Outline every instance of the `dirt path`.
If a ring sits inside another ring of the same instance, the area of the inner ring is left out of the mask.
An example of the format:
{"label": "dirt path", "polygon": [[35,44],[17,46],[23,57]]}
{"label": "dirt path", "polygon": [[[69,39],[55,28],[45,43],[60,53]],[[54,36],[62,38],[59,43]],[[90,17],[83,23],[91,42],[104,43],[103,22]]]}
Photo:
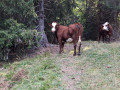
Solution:
{"label": "dirt path", "polygon": [[61,76],[62,87],[64,87],[64,90],[79,90],[81,89],[77,87],[77,83],[78,84],[80,79],[80,75],[81,71],[78,71],[77,68],[77,64],[79,63],[79,59],[77,59],[81,56],[74,56],[76,57],[72,56],[73,50],[72,52],[73,48],[72,45],[68,45],[66,46],[64,51],[66,52],[61,55],[57,57],[57,62],[59,65],[61,69],[62,78]]}
{"label": "dirt path", "polygon": [[76,64],[73,58],[67,58],[70,60],[61,60],[61,64],[62,78],[62,82],[65,88],[69,90],[78,90],[80,89],[76,87],[77,84],[80,78],[79,77],[79,73],[76,69],[76,65],[75,67]]}

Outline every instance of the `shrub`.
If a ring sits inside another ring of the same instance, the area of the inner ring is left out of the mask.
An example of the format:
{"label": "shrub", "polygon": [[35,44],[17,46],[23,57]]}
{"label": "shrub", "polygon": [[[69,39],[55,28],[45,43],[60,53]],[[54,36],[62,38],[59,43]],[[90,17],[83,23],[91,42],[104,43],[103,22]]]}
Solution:
{"label": "shrub", "polygon": [[0,22],[0,60],[4,60],[8,59],[8,57],[7,52],[9,55],[9,51],[16,48],[17,45],[22,44],[22,46],[24,49],[28,47],[29,46],[35,45],[35,43],[37,47],[37,44],[38,34],[37,30],[32,30],[28,29],[25,25],[17,22],[16,20],[12,19],[7,19],[5,20]]}

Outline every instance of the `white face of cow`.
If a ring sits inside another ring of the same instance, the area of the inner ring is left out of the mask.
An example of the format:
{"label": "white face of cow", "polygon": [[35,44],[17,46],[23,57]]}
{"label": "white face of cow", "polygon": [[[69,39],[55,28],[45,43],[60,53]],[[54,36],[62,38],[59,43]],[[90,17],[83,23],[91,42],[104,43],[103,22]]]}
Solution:
{"label": "white face of cow", "polygon": [[58,23],[54,22],[52,24],[52,32],[55,32],[56,30],[56,28],[55,28],[57,24]]}
{"label": "white face of cow", "polygon": [[103,25],[103,30],[109,31],[108,26],[109,23],[107,22],[106,21]]}

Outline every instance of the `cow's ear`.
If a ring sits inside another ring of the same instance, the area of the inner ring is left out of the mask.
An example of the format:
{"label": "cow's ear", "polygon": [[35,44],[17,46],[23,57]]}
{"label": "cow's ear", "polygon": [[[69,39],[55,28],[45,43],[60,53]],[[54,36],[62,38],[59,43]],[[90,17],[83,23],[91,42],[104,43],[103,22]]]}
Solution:
{"label": "cow's ear", "polygon": [[52,27],[52,24],[48,23],[49,26]]}

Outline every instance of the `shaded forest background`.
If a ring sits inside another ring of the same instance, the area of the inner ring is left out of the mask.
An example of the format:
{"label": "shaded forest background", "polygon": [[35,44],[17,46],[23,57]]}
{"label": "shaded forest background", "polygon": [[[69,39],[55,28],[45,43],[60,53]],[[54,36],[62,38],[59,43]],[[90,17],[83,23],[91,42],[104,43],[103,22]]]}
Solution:
{"label": "shaded forest background", "polygon": [[[120,20],[120,0],[1,0],[0,5],[0,60],[7,60],[10,53],[16,52],[17,53],[21,55],[27,49],[32,48],[36,48],[40,46],[42,47],[46,47],[47,42],[52,43],[57,43],[57,41],[55,38],[53,33],[51,33],[50,28],[47,24],[55,21],[63,25],[68,25],[76,22],[80,22],[84,27],[83,40],[97,40],[98,36],[98,29],[99,25],[107,21],[111,24],[112,24],[114,30],[112,40],[115,41],[120,39],[120,30],[119,26]],[[21,51],[22,53],[19,52]]]}

